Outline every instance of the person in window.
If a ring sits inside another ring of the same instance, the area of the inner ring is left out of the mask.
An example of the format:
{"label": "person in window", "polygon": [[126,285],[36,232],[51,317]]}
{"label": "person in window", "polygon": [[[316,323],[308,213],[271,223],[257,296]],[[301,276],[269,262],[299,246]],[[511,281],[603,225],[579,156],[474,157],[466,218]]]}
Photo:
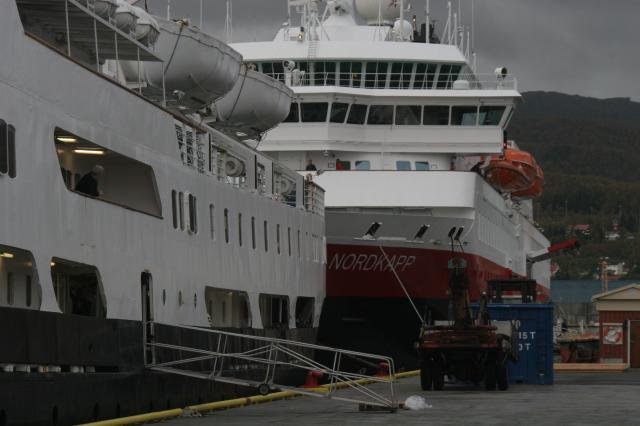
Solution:
{"label": "person in window", "polygon": [[345,170],[345,167],[343,163],[338,159],[336,159],[336,170]]}
{"label": "person in window", "polygon": [[94,165],[91,171],[83,176],[80,180],[75,187],[75,191],[77,191],[93,197],[98,197],[103,193],[98,187],[98,180],[103,173],[105,169],[100,165]]}
{"label": "person in window", "polygon": [[317,169],[315,165],[313,163],[311,159],[309,159],[308,158],[307,163],[305,170],[308,171],[317,171]]}

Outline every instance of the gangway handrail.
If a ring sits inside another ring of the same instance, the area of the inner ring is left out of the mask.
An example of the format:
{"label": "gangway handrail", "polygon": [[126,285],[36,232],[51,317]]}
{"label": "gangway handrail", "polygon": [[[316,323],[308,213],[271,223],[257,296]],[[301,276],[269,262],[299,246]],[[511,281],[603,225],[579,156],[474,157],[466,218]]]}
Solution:
{"label": "gangway handrail", "polygon": [[[145,358],[145,367],[156,371],[239,385],[257,387],[263,395],[274,389],[287,390],[301,394],[359,403],[368,406],[377,406],[394,412],[398,407],[394,386],[396,380],[394,362],[391,357],[278,338],[265,337],[191,326],[179,326],[180,329],[206,333],[215,337],[206,344],[212,348],[191,347],[158,341],[158,326],[177,327],[172,325],[149,321],[142,324],[147,332],[143,333]],[[322,373],[328,377],[328,383],[320,389],[305,389],[274,383],[277,367],[287,367]],[[234,360],[265,367],[265,380],[259,381],[236,377],[231,374],[235,369],[225,366],[225,362]],[[364,364],[365,368],[372,365],[385,365],[387,373],[374,375],[366,374],[362,369],[353,371],[341,369],[345,359]],[[315,352],[322,351],[328,353],[330,362],[325,364],[302,352],[305,350]],[[246,350],[232,351],[228,347],[231,339],[257,346]],[[212,366],[199,370],[184,368],[190,364],[212,361]],[[347,388],[358,392],[361,397],[355,398],[349,395],[336,395],[337,390]],[[174,355],[168,359],[158,360],[159,352]],[[380,390],[367,387],[368,384],[386,385]]]}

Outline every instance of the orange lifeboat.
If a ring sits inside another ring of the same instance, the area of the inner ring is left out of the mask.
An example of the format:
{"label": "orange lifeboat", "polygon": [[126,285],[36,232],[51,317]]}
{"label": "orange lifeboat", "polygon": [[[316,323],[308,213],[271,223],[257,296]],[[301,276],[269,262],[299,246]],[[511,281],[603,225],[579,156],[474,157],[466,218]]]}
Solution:
{"label": "orange lifeboat", "polygon": [[510,193],[521,198],[535,197],[537,193],[541,194],[542,190],[543,178],[542,171],[531,154],[527,152],[511,148],[505,148],[502,156],[493,156],[485,170],[484,177],[493,186],[502,192]]}

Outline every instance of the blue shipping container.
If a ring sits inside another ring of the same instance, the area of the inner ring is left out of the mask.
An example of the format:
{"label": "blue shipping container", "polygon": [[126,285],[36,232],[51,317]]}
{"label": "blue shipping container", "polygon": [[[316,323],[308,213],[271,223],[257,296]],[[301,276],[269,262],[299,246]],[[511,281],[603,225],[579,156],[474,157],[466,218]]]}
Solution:
{"label": "blue shipping container", "polygon": [[[554,309],[553,304],[489,304],[488,309],[491,320],[512,321],[518,331],[519,339],[519,360],[514,363],[509,362],[508,373],[510,383],[544,384],[553,384],[554,373],[553,368],[553,333]],[[473,311],[478,311],[475,305]]]}

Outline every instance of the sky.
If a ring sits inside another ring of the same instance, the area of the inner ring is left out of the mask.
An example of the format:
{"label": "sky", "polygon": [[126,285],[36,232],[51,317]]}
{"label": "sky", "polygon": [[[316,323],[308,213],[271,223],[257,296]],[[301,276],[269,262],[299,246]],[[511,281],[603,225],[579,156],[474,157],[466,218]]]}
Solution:
{"label": "sky", "polygon": [[[471,10],[473,1],[475,46],[478,59],[478,73],[492,73],[497,66],[505,66],[517,78],[520,91],[545,90],[600,98],[627,97],[640,102],[640,87],[637,76],[640,65],[640,39],[637,22],[640,15],[640,0],[452,0],[455,8],[460,1],[463,24],[471,26]],[[270,40],[287,16],[286,0],[230,0],[232,7],[233,42]],[[169,1],[172,18],[189,17],[196,26],[200,19],[200,0],[146,0],[151,12],[165,16]],[[203,0],[204,30],[225,41],[226,0]],[[441,32],[446,18],[446,0],[430,0],[432,19],[436,19],[436,33]],[[412,3],[412,13],[423,17],[426,0],[406,0],[405,4]],[[136,5],[143,6],[145,0],[140,0]]]}

